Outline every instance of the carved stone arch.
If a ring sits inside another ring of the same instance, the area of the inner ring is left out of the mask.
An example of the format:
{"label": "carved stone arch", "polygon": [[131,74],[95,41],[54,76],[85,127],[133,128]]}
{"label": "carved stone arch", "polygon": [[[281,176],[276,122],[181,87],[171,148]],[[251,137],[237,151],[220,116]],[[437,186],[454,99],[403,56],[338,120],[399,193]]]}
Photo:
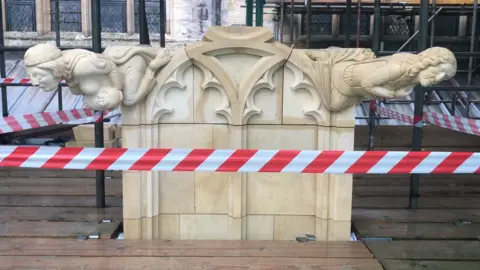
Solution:
{"label": "carved stone arch", "polygon": [[146,100],[146,119],[147,123],[158,123],[163,115],[173,113],[174,109],[166,100],[165,96],[168,91],[173,88],[178,88],[184,90],[186,86],[186,82],[183,81],[183,76],[185,72],[192,64],[192,63],[182,48],[176,51],[172,59],[158,74],[156,78],[156,85],[147,97]]}
{"label": "carved stone arch", "polygon": [[[205,75],[211,72],[212,79],[218,82],[219,86],[215,88],[222,92],[222,96],[229,99],[223,103],[228,104],[228,108],[223,105],[217,108],[216,113],[226,116],[230,124],[239,125],[246,123],[251,115],[259,113],[259,109],[252,103],[254,92],[263,87],[258,86],[268,86],[268,81],[265,85],[265,77],[270,75],[285,63],[291,53],[292,49],[282,44],[277,43],[273,40],[273,36],[269,29],[253,27],[211,27],[205,35],[202,41],[186,47],[186,52],[194,65],[199,67]],[[217,57],[229,54],[248,54],[259,58],[254,65],[241,67],[247,70],[241,81],[237,82],[234,78],[233,74],[223,67]],[[271,84],[269,88],[273,89]]]}
{"label": "carved stone arch", "polygon": [[[292,84],[285,86],[289,88],[283,91],[292,91],[294,92],[304,90],[308,91],[311,97],[310,102],[306,103],[302,109],[304,114],[313,117],[316,121],[318,125],[330,125],[329,109],[324,105],[325,99],[331,98],[328,89],[323,89],[317,84],[316,79],[318,75],[312,60],[305,54],[306,50],[295,49],[292,53],[285,65],[285,68],[289,70],[293,73],[294,79]],[[326,76],[319,79],[325,80]],[[318,52],[322,52],[320,49]]]}

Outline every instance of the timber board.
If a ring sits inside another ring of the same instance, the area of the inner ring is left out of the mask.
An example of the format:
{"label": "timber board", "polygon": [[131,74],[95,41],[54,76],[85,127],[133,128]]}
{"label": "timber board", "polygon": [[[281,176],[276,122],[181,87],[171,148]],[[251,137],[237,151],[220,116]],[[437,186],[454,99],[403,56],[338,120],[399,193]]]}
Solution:
{"label": "timber board", "polygon": [[[420,197],[418,200],[418,208],[423,209],[443,209],[441,208],[450,209],[475,209],[479,208],[480,202],[480,197]],[[399,197],[362,197],[354,196],[353,199],[352,204],[354,208],[383,209],[395,209],[393,208],[403,209],[407,208],[409,199],[407,196]],[[358,187],[354,187],[355,190]]]}
{"label": "timber board", "polygon": [[[63,170],[59,169],[48,169],[26,168],[15,168],[0,168],[0,177],[52,177],[71,178],[75,178],[79,177],[84,178],[88,177],[91,178],[95,178],[96,172],[95,170],[87,170],[67,169]],[[122,177],[122,171],[105,171],[105,177],[113,177],[117,178]]]}
{"label": "timber board", "polygon": [[257,269],[267,270],[298,269],[345,270],[383,270],[380,264],[374,259],[317,258],[266,258],[238,257],[234,258],[222,257],[175,257],[171,258],[165,257],[150,257],[146,258],[138,257],[122,257],[118,258],[110,257],[90,257],[86,258],[80,257],[41,257],[5,256],[0,269],[12,269],[11,267],[26,269],[40,265],[46,269],[60,269],[64,270],[69,269],[80,269],[84,270],[91,269],[113,270],[122,269],[154,269],[158,270],[167,269]]}
{"label": "timber board", "polygon": [[[61,196],[27,195],[0,195],[0,206],[30,206],[47,207],[45,206],[54,207],[96,207],[96,196]],[[118,196],[106,196],[105,199],[107,207],[122,207],[122,197]]]}
{"label": "timber board", "polygon": [[391,259],[414,260],[433,260],[438,259],[447,260],[480,261],[480,241],[434,240],[399,240],[389,241],[365,240],[366,245],[373,253],[377,259]]}
{"label": "timber board", "polygon": [[[19,186],[81,186],[96,186],[96,178],[92,177],[80,177],[76,178],[58,177],[4,177],[0,176],[0,185]],[[105,182],[107,189],[109,185],[122,185],[122,178],[110,178],[106,177]]]}
{"label": "timber board", "polygon": [[[480,186],[480,177],[477,175],[452,175],[448,176],[442,175],[422,175],[420,179],[419,184],[421,187],[426,186],[451,186],[449,187],[458,186]],[[410,186],[410,177],[406,175],[371,175],[354,175],[353,183],[354,187],[363,186],[374,186],[378,187],[383,186]]]}
{"label": "timber board", "polygon": [[429,261],[403,260],[380,260],[380,262],[383,266],[385,270],[476,270],[480,269],[480,262],[464,261],[447,261],[443,260]]}
{"label": "timber board", "polygon": [[[3,185],[0,179],[0,195],[28,195],[51,196],[61,195],[68,196],[95,196],[96,192],[96,186],[85,185],[85,186],[80,185],[78,186],[49,186],[45,185],[31,186],[19,186]],[[108,196],[122,196],[122,188],[121,184],[106,181],[105,188],[105,194]]]}
{"label": "timber board", "polygon": [[[427,126],[422,128],[422,147],[455,147],[464,148],[473,147],[480,148],[480,141],[478,140],[478,136],[454,131],[434,126]],[[375,130],[375,147],[379,149],[386,147],[403,147],[411,149],[412,143],[412,135],[413,129],[409,126],[378,126]],[[368,147],[369,141],[369,130],[368,126],[355,126],[355,147]]]}
{"label": "timber board", "polygon": [[412,239],[433,240],[437,239],[468,240],[477,240],[480,235],[480,224],[476,223],[458,226],[453,223],[381,223],[373,221],[357,221],[353,220],[353,225],[358,231],[362,238],[390,238],[398,240]]}
{"label": "timber board", "polygon": [[419,222],[436,223],[440,222],[447,223],[453,223],[459,220],[467,220],[473,223],[480,223],[480,209],[370,209],[354,208],[352,211],[352,219],[356,222],[362,221],[381,222],[391,222],[412,223]]}
{"label": "timber board", "polygon": [[336,242],[313,242],[301,243],[294,241],[272,241],[204,240],[176,240],[172,241],[152,240],[91,240],[81,241],[69,239],[35,238],[30,239],[14,238],[8,238],[0,242],[0,269],[8,269],[15,268],[28,269],[41,267],[45,269],[269,269],[274,270],[283,269],[368,270],[381,270],[382,268],[363,243],[350,241]]}
{"label": "timber board", "polygon": [[93,208],[81,207],[23,207],[7,206],[9,207],[0,206],[0,221],[16,220],[19,221],[78,221],[82,222],[91,221],[99,221],[105,219],[112,219],[118,221],[122,220],[123,211],[122,207]]}
{"label": "timber board", "polygon": [[141,240],[114,240],[96,241],[92,240],[82,241],[67,239],[49,239],[45,238],[31,239],[10,238],[0,241],[0,255],[27,256],[85,256],[90,257],[94,256],[109,257],[187,257],[269,257],[304,258],[374,258],[370,252],[363,243],[356,241],[325,242],[319,241],[301,243],[294,241],[248,240],[249,241],[235,240],[154,240],[149,241]]}
{"label": "timber board", "polygon": [[82,235],[90,235],[97,232],[102,232],[101,237],[110,239],[113,236],[120,224],[120,222],[112,222],[104,224],[96,221],[82,222],[54,222],[32,221],[5,221],[0,223],[0,238],[75,238]]}
{"label": "timber board", "polygon": [[[480,186],[423,186],[419,188],[419,194],[423,197],[432,197],[439,196],[448,197],[471,196],[476,196],[480,195]],[[353,190],[353,196],[365,197],[372,196],[387,197],[392,196],[390,197],[409,196],[409,186],[356,186]]]}

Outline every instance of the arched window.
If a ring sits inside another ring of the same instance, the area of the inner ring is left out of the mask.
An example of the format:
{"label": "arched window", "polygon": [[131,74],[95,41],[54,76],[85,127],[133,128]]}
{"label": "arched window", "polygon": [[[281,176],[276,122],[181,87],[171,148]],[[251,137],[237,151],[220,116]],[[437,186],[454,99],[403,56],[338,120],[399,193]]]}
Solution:
{"label": "arched window", "polygon": [[[161,22],[160,5],[160,0],[145,0],[146,12],[147,19],[148,29],[150,33],[160,33]],[[138,33],[139,31],[139,1],[135,0],[135,32]]]}
{"label": "arched window", "polygon": [[36,32],[36,13],[35,0],[5,0],[6,28],[7,31],[32,32]]}
{"label": "arched window", "polygon": [[101,22],[101,32],[107,32],[122,33],[126,32],[126,0],[100,0]]}
{"label": "arched window", "polygon": [[[60,30],[64,32],[82,32],[81,9],[81,0],[59,0],[59,11]],[[56,16],[55,1],[51,0],[50,2],[51,10],[51,27],[52,31],[55,31],[55,20]]]}

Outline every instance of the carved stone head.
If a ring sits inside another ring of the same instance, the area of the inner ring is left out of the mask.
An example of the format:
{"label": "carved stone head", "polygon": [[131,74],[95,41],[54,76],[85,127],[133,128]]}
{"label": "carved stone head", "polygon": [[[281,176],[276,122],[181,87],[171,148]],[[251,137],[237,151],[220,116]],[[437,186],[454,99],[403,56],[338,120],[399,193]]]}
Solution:
{"label": "carved stone head", "polygon": [[432,47],[418,54],[420,58],[417,62],[413,63],[412,67],[410,71],[411,75],[415,75],[418,81],[421,85],[425,87],[434,85],[444,80],[447,80],[455,76],[457,68],[457,62],[455,57],[453,53],[449,50],[445,48],[439,47]]}
{"label": "carved stone head", "polygon": [[57,89],[59,83],[64,76],[64,63],[61,61],[62,53],[55,45],[49,44],[38,44],[28,49],[24,56],[24,62],[33,85],[39,87],[48,92]]}

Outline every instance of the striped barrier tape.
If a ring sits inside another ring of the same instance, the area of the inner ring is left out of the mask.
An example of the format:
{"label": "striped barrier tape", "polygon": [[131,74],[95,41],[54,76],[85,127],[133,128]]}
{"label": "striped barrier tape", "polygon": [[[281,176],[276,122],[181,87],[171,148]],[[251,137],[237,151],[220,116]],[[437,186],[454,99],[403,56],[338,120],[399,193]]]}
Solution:
{"label": "striped barrier tape", "polygon": [[[7,116],[0,120],[0,134],[14,132],[36,128],[71,122],[77,120],[83,120],[79,123],[74,123],[77,124],[104,121],[103,112],[95,112],[90,109],[72,109],[74,110],[69,110],[53,112],[44,112],[31,114],[27,114],[20,116]],[[112,117],[112,111],[107,111],[108,114],[104,117],[107,118]]]}
{"label": "striped barrier tape", "polygon": [[[27,86],[31,84],[32,84],[32,82],[30,78],[12,78],[6,77],[8,78],[0,78],[0,85],[6,85],[4,86],[13,85],[23,85]],[[63,80],[58,83],[60,84],[64,84],[65,82],[65,80]]]}
{"label": "striped barrier tape", "polygon": [[[29,78],[10,78],[6,77],[8,78],[0,78],[0,85],[9,86],[7,85],[18,86],[29,86],[32,84],[32,80]],[[58,83],[61,84],[66,84],[65,80],[62,80]]]}
{"label": "striped barrier tape", "polygon": [[421,151],[417,152],[385,151],[322,151],[300,150],[241,150],[219,149],[141,149],[119,148],[90,148],[34,146],[1,146],[0,151],[0,167],[42,168],[47,169],[60,169],[146,171],[184,171],[207,172],[277,172],[347,174],[452,174],[463,173],[476,174],[480,173],[480,153],[468,152],[437,152]]}
{"label": "striped barrier tape", "polygon": [[[456,131],[470,134],[480,136],[480,121],[463,117],[445,115],[432,112],[424,112],[423,119],[426,123],[448,129]],[[418,120],[411,116],[407,115],[385,108],[377,107],[378,114],[410,124],[419,123],[423,120]]]}

